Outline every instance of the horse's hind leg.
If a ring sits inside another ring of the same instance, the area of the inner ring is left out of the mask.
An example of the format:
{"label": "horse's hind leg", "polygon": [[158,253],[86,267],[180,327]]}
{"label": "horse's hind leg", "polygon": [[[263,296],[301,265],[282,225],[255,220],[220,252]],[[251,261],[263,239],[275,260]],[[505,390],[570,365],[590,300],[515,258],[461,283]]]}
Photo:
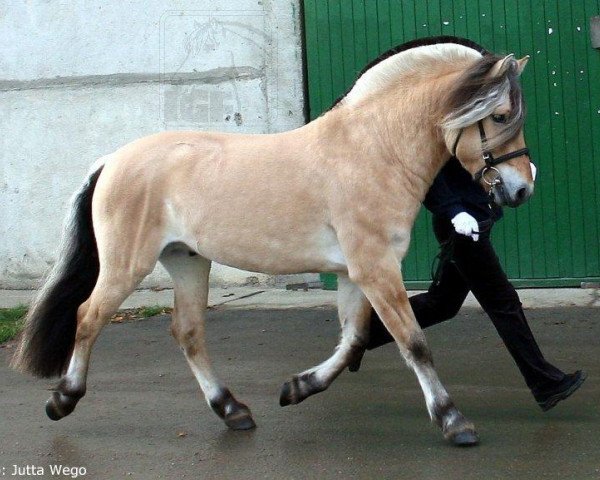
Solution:
{"label": "horse's hind leg", "polygon": [[141,281],[151,270],[156,260],[147,261],[148,267],[131,271],[121,268],[111,262],[105,263],[101,262],[99,278],[88,300],[79,307],[77,314],[77,327],[74,347],[66,374],[62,378],[46,405],[46,413],[53,420],[58,420],[71,413],[80,399],[86,394],[86,383],[90,357],[92,348],[101,330],[105,326],[124,300],[129,296]]}
{"label": "horse's hind leg", "polygon": [[237,401],[228,389],[219,382],[212,369],[205,345],[205,314],[208,298],[208,284],[211,262],[183,247],[168,247],[159,259],[173,279],[175,299],[171,331],[181,347],[194,375],[199,383],[209,405],[228,427],[235,430],[244,430],[254,428],[255,424],[247,406]]}
{"label": "horse's hind leg", "polygon": [[280,399],[280,406],[299,403],[311,395],[325,390],[346,367],[355,368],[359,365],[364,351],[364,346],[367,342],[368,324],[371,308],[370,304],[360,289],[349,280],[347,276],[340,275],[338,279],[338,314],[342,329],[341,337],[335,352],[329,359],[319,365],[294,376],[291,381],[285,383],[282,389]]}

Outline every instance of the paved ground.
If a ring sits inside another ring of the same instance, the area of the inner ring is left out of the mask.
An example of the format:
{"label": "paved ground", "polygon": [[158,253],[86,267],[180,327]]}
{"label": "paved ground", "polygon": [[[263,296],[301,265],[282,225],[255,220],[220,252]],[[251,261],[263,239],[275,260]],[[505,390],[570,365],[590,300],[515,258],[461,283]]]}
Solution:
{"label": "paved ground", "polygon": [[460,408],[477,424],[483,443],[477,448],[463,450],[448,446],[427,419],[422,396],[414,378],[402,364],[396,349],[389,345],[367,355],[360,373],[344,373],[327,392],[318,395],[295,407],[278,407],[279,386],[292,374],[318,362],[330,354],[338,330],[333,309],[266,310],[212,310],[208,327],[212,354],[217,369],[240,399],[250,404],[259,427],[253,432],[229,432],[206,406],[178,348],[168,334],[168,317],[159,317],[134,323],[109,325],[103,333],[94,354],[87,394],[73,415],[55,424],[46,418],[43,409],[50,383],[20,376],[4,367],[11,348],[0,349],[0,410],[0,463],[9,478],[14,464],[46,466],[56,463],[86,467],[90,479],[140,478],[257,479],[489,479],[600,479],[600,309],[570,308],[529,311],[530,320],[548,358],[566,369],[585,368],[590,376],[580,392],[548,414],[540,413],[489,323],[478,311],[467,309],[454,321],[427,331],[440,374]]}

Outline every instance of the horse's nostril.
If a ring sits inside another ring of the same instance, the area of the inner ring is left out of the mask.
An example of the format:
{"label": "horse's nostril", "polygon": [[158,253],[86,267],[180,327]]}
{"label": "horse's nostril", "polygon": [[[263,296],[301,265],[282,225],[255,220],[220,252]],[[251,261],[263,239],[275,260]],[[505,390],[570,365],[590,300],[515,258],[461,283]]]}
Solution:
{"label": "horse's nostril", "polygon": [[522,201],[526,199],[527,197],[527,192],[528,194],[527,188],[523,187],[524,188],[520,188],[516,193],[516,196],[518,201]]}

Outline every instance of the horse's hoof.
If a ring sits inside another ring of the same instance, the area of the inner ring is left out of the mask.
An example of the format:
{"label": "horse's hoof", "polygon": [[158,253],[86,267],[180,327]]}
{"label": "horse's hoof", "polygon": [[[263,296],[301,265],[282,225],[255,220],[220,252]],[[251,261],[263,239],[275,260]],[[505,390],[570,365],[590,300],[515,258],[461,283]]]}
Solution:
{"label": "horse's hoof", "polygon": [[249,408],[244,404],[236,400],[228,389],[222,388],[214,398],[209,401],[209,404],[213,410],[223,420],[227,426],[233,430],[248,430],[256,427]]}
{"label": "horse's hoof", "polygon": [[282,387],[280,395],[279,403],[281,407],[287,406],[297,402],[294,402],[292,382],[285,382]]}
{"label": "horse's hoof", "polygon": [[451,435],[449,439],[453,445],[461,447],[469,447],[474,446],[479,444],[479,438],[477,434],[474,430],[467,430],[458,432]]}
{"label": "horse's hoof", "polygon": [[283,384],[280,396],[280,406],[284,407],[285,406],[300,403],[310,395],[306,390],[305,385],[305,381],[298,376],[292,376],[292,380]]}
{"label": "horse's hoof", "polygon": [[479,438],[472,423],[464,417],[460,412],[448,398],[446,402],[441,404],[434,409],[434,414],[432,417],[442,428],[444,437],[454,445],[464,447],[473,446],[479,444]]}
{"label": "horse's hoof", "polygon": [[51,420],[56,421],[60,420],[63,416],[57,409],[52,397],[47,400],[45,407],[45,410],[47,415]]}
{"label": "horse's hoof", "polygon": [[53,421],[57,421],[72,413],[77,403],[78,398],[68,396],[54,391],[53,393],[46,403],[45,410],[48,417]]}
{"label": "horse's hoof", "polygon": [[245,409],[232,414],[225,417],[224,421],[229,428],[233,430],[248,430],[256,428],[256,425],[253,419],[249,410]]}

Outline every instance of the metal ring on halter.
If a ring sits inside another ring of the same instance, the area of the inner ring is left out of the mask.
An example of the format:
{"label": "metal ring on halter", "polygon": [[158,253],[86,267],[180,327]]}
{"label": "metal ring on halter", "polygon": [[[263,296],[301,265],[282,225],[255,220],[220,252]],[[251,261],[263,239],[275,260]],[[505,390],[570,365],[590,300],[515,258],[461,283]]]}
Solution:
{"label": "metal ring on halter", "polygon": [[[492,166],[487,166],[482,170],[481,177],[486,184],[490,186],[494,186],[502,183],[501,177],[500,173],[498,169]],[[491,171],[492,171],[496,173],[496,177],[492,180],[491,181],[486,178],[486,174]]]}

